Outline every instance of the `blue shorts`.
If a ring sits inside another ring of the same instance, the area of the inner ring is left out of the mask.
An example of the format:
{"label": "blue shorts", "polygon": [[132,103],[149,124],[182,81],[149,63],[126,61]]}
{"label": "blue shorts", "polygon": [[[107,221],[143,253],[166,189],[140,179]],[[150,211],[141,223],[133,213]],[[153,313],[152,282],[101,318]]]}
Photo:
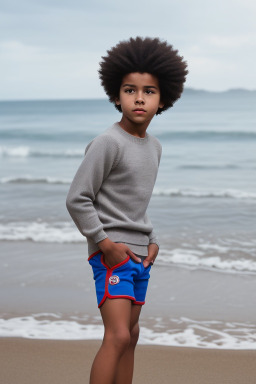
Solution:
{"label": "blue shorts", "polygon": [[104,261],[104,256],[102,252],[98,251],[90,256],[88,260],[93,270],[98,306],[100,308],[107,298],[111,299],[120,298],[124,298],[132,300],[133,304],[141,305],[145,304],[145,300],[151,266],[145,268],[142,262],[138,263],[133,260],[129,256],[124,260],[111,268],[106,265]]}

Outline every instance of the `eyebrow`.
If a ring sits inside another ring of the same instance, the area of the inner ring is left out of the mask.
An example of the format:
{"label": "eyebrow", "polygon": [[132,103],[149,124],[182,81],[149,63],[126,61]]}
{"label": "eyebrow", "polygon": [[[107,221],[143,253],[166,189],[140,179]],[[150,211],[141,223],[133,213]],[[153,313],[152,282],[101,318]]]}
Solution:
{"label": "eyebrow", "polygon": [[[127,86],[132,87],[136,87],[136,85],[132,84],[125,84],[121,87],[126,87]],[[149,85],[148,86],[144,86],[144,88],[150,88],[159,89],[157,87],[152,85],[153,86]]]}

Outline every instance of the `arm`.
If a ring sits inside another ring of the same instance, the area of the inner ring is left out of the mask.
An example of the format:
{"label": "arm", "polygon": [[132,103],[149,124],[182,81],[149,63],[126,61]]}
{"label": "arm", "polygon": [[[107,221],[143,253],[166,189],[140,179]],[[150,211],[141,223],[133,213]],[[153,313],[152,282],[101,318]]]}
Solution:
{"label": "arm", "polygon": [[153,265],[156,258],[158,254],[159,250],[158,245],[154,243],[150,244],[149,243],[148,250],[148,255],[146,259],[145,259],[143,263],[145,268],[149,265]]}
{"label": "arm", "polygon": [[152,231],[149,235],[149,244],[156,244],[158,247],[159,249],[160,246],[156,235],[154,231],[152,229]]}
{"label": "arm", "polygon": [[[146,267],[151,264],[152,266],[158,254],[160,245],[159,246],[159,242],[155,233],[153,229],[149,235],[148,256],[146,258],[143,263],[145,268]],[[147,218],[150,222],[150,220],[147,214]]]}
{"label": "arm", "polygon": [[76,173],[69,190],[66,201],[67,208],[72,218],[80,232],[85,236],[91,238],[96,244],[108,237],[107,236],[103,229],[103,225],[99,219],[98,215],[93,203],[98,192],[104,180],[109,174],[117,159],[118,155],[118,149],[114,142],[103,136],[98,136],[86,149],[85,156],[81,164]]}
{"label": "arm", "polygon": [[103,225],[100,220],[93,203],[98,192],[104,180],[109,174],[112,168],[117,164],[119,156],[119,149],[116,143],[107,136],[98,136],[86,149],[85,156],[72,182],[66,201],[67,208],[72,218],[80,232],[85,236],[90,238],[96,243],[98,243],[99,247],[105,255],[109,265],[112,266],[116,264],[127,257],[127,253],[137,261],[141,261],[131,251],[128,247],[123,244],[117,244],[111,241],[103,229]]}
{"label": "arm", "polygon": [[[145,267],[146,267],[151,264],[151,266],[154,262],[158,254],[160,245],[159,244],[157,237],[153,230],[152,230],[150,234],[149,235],[148,256],[147,257],[144,261],[143,263]],[[156,139],[157,146],[156,146],[158,153],[158,166],[160,163],[162,152],[162,147],[159,141],[157,140]]]}
{"label": "arm", "polygon": [[149,236],[148,255],[146,259],[145,259],[143,263],[145,268],[149,265],[153,265],[154,262],[158,254],[159,250],[159,244],[155,234],[154,231],[152,231]]}

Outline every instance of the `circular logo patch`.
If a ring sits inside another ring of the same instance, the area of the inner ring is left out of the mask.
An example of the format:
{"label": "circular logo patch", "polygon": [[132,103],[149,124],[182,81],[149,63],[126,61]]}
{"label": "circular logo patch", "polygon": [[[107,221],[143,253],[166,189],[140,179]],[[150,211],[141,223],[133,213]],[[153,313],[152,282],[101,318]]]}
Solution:
{"label": "circular logo patch", "polygon": [[109,279],[109,284],[111,285],[115,285],[119,283],[120,281],[119,277],[116,275],[112,275]]}

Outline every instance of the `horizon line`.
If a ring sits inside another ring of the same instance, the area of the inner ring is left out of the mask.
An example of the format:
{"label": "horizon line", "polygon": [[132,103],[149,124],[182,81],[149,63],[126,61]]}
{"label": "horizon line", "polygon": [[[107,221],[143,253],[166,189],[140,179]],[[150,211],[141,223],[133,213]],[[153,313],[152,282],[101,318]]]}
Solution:
{"label": "horizon line", "polygon": [[[108,100],[108,98],[106,97],[96,97],[90,98],[86,97],[82,97],[76,98],[78,97],[74,97],[70,98],[45,98],[25,99],[0,99],[0,102],[17,102],[38,101],[63,101],[94,100]],[[197,92],[202,92],[218,94],[220,93],[237,92],[246,92],[250,93],[252,92],[256,92],[256,89],[251,89],[239,87],[234,88],[230,88],[225,90],[220,91],[203,89],[199,89],[191,87],[184,87],[184,92],[188,91]]]}

